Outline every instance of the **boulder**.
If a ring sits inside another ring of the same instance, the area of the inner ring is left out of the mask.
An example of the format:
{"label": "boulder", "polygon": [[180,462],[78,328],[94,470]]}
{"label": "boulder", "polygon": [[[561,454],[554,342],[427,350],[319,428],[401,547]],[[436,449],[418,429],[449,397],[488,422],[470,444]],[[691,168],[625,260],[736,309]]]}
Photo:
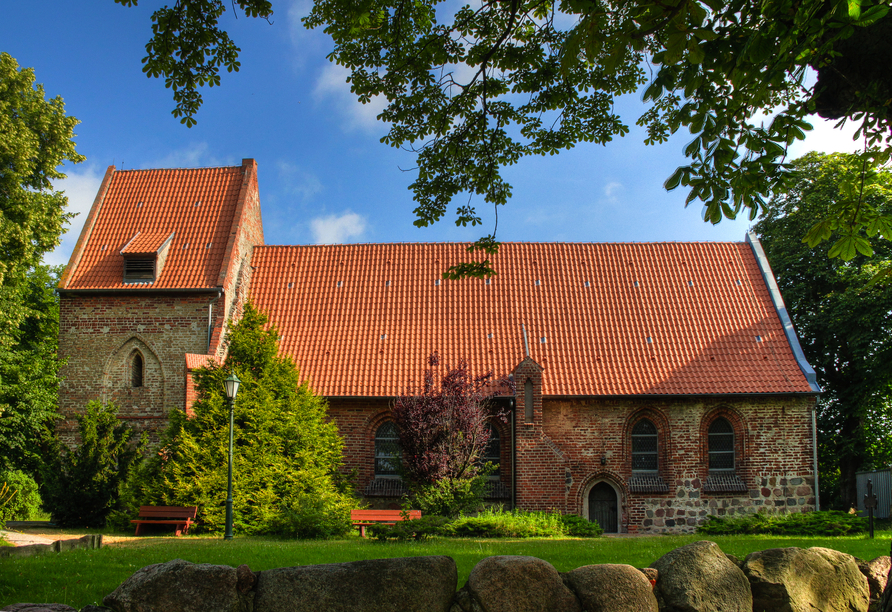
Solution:
{"label": "boulder", "polygon": [[890,569],[890,556],[880,556],[868,562],[858,560],[859,571],[865,576],[868,582],[869,596],[870,602],[869,606],[870,610],[878,607],[882,594],[885,589],[888,576]]}
{"label": "boulder", "polygon": [[659,574],[658,570],[649,567],[647,568],[637,568],[649,581],[653,588],[656,584],[657,579],[658,581]]}
{"label": "boulder", "polygon": [[854,557],[837,551],[818,547],[806,549],[792,547],[772,549],[751,553],[744,561],[743,569],[750,583],[753,596],[753,609],[768,612],[803,612],[817,610],[824,612],[867,612],[869,592],[866,579],[859,570]]}
{"label": "boulder", "polygon": [[655,590],[662,612],[698,612],[703,611],[750,612],[754,610],[750,586],[742,570],[731,562],[714,542],[698,541],[669,552],[651,565],[659,572]]}
{"label": "boulder", "polygon": [[583,612],[658,612],[658,605],[650,579],[641,571],[629,565],[613,564],[600,564],[581,567],[564,575],[564,581],[573,590],[580,602]]}
{"label": "boulder", "polygon": [[180,559],[176,559],[169,562],[147,566],[139,570],[126,580],[113,592],[104,598],[103,605],[117,612],[144,612],[148,610],[176,610],[180,612],[238,612],[240,605],[237,590],[237,573],[234,567],[206,564],[196,564]]}
{"label": "boulder", "polygon": [[15,603],[0,609],[0,612],[77,612],[76,609],[67,605],[55,603]]}
{"label": "boulder", "polygon": [[259,572],[254,593],[253,612],[387,612],[448,612],[457,587],[457,569],[453,559],[445,556],[417,557],[370,560],[343,563],[273,569]]}
{"label": "boulder", "polygon": [[581,606],[575,595],[565,585],[560,575],[550,563],[537,558],[525,556],[495,556],[483,559],[474,567],[463,590],[456,597],[457,606],[466,611],[499,612],[581,612]]}

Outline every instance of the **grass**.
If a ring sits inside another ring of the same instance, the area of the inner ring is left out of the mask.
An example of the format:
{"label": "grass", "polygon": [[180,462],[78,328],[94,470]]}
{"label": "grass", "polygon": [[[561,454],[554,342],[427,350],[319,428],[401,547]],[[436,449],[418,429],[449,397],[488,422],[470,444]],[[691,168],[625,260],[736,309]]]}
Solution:
{"label": "grass", "polygon": [[753,551],[779,547],[828,547],[868,560],[889,553],[891,531],[881,531],[873,541],[863,536],[823,537],[729,536],[661,536],[633,538],[488,540],[439,538],[421,542],[381,543],[356,537],[332,541],[286,541],[255,537],[236,538],[228,543],[217,537],[149,537],[97,550],[80,550],[28,558],[0,558],[0,607],[19,602],[56,602],[79,608],[89,604],[100,604],[102,598],[138,569],[146,565],[182,558],[193,562],[237,566],[245,562],[254,571],[291,566],[382,558],[433,555],[447,555],[456,560],[459,573],[459,586],[463,585],[474,565],[485,557],[496,555],[529,555],[547,560],[560,571],[568,571],[584,565],[604,563],[625,563],[640,567],[648,566],[670,550],[697,540],[708,539],[717,542],[723,551],[741,558]]}

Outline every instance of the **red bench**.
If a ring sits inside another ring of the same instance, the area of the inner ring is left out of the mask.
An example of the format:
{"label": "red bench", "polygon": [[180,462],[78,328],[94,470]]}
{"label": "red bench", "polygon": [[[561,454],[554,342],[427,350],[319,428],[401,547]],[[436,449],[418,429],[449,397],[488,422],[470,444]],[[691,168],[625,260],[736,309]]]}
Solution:
{"label": "red bench", "polygon": [[[351,510],[351,520],[354,527],[359,529],[362,537],[366,537],[366,527],[378,524],[383,524],[392,525],[405,519],[404,511],[398,510]],[[420,510],[410,510],[406,512],[409,519],[417,519],[421,518],[422,514]]]}
{"label": "red bench", "polygon": [[135,535],[139,536],[142,525],[147,524],[170,524],[175,525],[175,535],[179,536],[186,533],[188,529],[193,523],[197,513],[197,507],[141,506],[138,519],[131,520],[131,523],[136,523],[136,528]]}

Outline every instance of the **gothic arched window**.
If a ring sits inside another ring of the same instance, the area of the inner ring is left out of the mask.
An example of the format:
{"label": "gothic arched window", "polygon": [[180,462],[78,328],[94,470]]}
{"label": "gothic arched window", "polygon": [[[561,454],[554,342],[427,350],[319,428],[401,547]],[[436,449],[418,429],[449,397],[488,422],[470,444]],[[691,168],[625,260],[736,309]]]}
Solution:
{"label": "gothic arched window", "polygon": [[733,471],[735,467],[735,440],[733,427],[727,419],[719,417],[710,424],[708,432],[709,471]]}
{"label": "gothic arched window", "polygon": [[143,386],[143,380],[144,364],[142,356],[139,352],[134,352],[131,362],[131,387],[136,388]]}
{"label": "gothic arched window", "polygon": [[654,424],[649,419],[642,419],[636,423],[631,432],[632,464],[632,470],[643,472],[656,472],[658,469],[658,432]]}
{"label": "gothic arched window", "polygon": [[391,421],[387,421],[378,428],[375,435],[375,477],[386,477],[394,478],[398,477],[397,466],[397,459],[400,453],[399,439],[397,429],[395,423]]}

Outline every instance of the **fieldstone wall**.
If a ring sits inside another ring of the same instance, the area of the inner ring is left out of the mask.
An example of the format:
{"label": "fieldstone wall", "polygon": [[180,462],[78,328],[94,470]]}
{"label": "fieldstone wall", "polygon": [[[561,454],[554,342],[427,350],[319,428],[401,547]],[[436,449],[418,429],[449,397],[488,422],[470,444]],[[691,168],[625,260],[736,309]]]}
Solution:
{"label": "fieldstone wall", "polygon": [[[499,556],[482,559],[472,570],[465,585],[457,591],[457,568],[452,557],[426,556],[283,568],[254,572],[246,565],[236,568],[176,560],[141,568],[104,599],[102,607],[88,606],[80,612],[142,612],[150,610],[176,610],[180,612],[582,612],[800,612],[878,612],[887,577],[867,581],[868,567],[889,567],[888,556],[862,565],[852,556],[822,548],[786,548],[754,552],[741,561],[724,554],[714,542],[699,541],[669,552],[646,569],[617,564],[589,565],[561,574],[545,560],[523,556]],[[3,611],[76,612],[74,608],[52,604],[19,604],[3,607]]]}

